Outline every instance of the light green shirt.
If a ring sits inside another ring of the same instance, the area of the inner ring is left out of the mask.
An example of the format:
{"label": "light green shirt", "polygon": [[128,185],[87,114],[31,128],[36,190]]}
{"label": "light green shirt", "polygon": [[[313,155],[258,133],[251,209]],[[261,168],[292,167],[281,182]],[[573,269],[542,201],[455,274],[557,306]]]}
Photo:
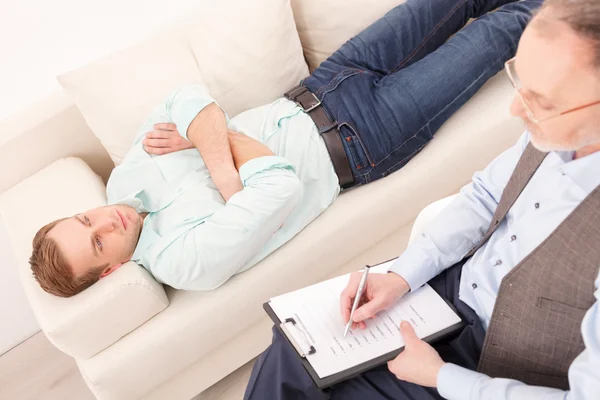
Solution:
{"label": "light green shirt", "polygon": [[323,141],[310,117],[294,103],[280,98],[271,104],[249,110],[227,121],[229,128],[247,134],[268,146],[277,155],[250,160],[239,169],[243,190],[233,195],[226,204],[212,181],[202,158],[196,148],[160,156],[149,155],[144,150],[141,142],[155,123],[172,122],[176,124],[179,132],[185,136],[190,123],[203,108],[214,102],[203,86],[193,85],[179,90],[164,101],[142,127],[123,163],[114,169],[107,186],[108,204],[124,203],[135,207],[138,212],[150,212],[144,221],[140,238],[132,260],[145,267],[158,281],[179,289],[196,290],[209,290],[218,287],[234,275],[251,267],[292,238],[331,204],[339,193],[339,183]]}

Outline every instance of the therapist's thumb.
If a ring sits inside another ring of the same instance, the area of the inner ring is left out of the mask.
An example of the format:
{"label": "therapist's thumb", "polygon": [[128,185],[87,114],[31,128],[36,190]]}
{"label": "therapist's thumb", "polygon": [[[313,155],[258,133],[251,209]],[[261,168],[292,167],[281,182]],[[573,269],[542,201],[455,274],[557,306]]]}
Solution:
{"label": "therapist's thumb", "polygon": [[361,322],[370,318],[374,317],[377,313],[381,311],[385,308],[382,299],[378,298],[375,298],[357,308],[353,316],[353,322]]}
{"label": "therapist's thumb", "polygon": [[401,322],[400,327],[400,331],[406,345],[406,346],[410,346],[417,342],[421,341],[420,340],[416,334],[416,333],[412,325],[408,322],[404,320],[404,321]]}

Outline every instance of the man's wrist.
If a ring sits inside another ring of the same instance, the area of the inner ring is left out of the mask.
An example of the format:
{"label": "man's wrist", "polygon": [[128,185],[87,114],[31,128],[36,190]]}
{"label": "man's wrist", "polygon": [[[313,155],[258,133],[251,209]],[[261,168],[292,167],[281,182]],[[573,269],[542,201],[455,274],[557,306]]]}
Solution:
{"label": "man's wrist", "polygon": [[227,201],[232,196],[243,189],[243,185],[240,179],[238,171],[234,168],[227,168],[225,169],[220,169],[217,173],[213,174],[212,178],[214,182],[221,194],[223,198]]}
{"label": "man's wrist", "polygon": [[439,384],[439,380],[440,372],[442,369],[446,364],[446,362],[442,361],[438,364],[439,365],[434,366],[435,370],[435,381],[433,382],[435,386],[432,386],[437,388]]}
{"label": "man's wrist", "polygon": [[392,271],[388,271],[388,276],[395,282],[394,284],[398,289],[398,295],[401,296],[409,292],[410,292],[411,288],[408,282],[400,275]]}

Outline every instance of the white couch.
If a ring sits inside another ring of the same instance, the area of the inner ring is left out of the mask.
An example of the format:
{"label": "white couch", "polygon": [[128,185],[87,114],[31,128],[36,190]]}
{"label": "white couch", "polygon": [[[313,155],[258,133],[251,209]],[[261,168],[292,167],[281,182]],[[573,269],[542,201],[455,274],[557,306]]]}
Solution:
{"label": "white couch", "polygon": [[425,205],[455,192],[494,157],[515,142],[523,129],[508,113],[513,88],[502,74],[494,78],[443,126],[430,144],[401,170],[384,179],[341,195],[333,205],[294,239],[253,268],[211,292],[185,292],[161,287],[141,268],[131,263],[72,299],[55,298],[42,291],[32,277],[28,265],[32,237],[40,225],[105,203],[104,185],[115,163],[119,162],[143,117],[167,92],[182,84],[201,80],[231,115],[278,97],[344,42],[402,0],[275,0],[207,2],[205,12],[136,47],[118,53],[58,78],[65,89],[6,122],[3,127],[14,135],[0,147],[0,219],[4,222],[16,254],[21,281],[42,329],[54,346],[75,358],[83,376],[96,398],[104,400],[161,399],[190,399],[258,355],[270,343],[270,323],[260,305],[271,297],[358,268],[366,262],[375,263],[398,255],[404,249],[415,217]]}

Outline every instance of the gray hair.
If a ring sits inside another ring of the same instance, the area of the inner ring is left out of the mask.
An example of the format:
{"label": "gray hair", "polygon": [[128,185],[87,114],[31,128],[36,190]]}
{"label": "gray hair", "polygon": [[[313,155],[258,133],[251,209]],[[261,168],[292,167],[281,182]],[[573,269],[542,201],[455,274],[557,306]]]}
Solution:
{"label": "gray hair", "polygon": [[600,67],[600,0],[546,0],[543,7],[553,7],[559,14],[558,19],[566,23],[577,33],[588,39],[594,51],[594,62],[596,66]]}

